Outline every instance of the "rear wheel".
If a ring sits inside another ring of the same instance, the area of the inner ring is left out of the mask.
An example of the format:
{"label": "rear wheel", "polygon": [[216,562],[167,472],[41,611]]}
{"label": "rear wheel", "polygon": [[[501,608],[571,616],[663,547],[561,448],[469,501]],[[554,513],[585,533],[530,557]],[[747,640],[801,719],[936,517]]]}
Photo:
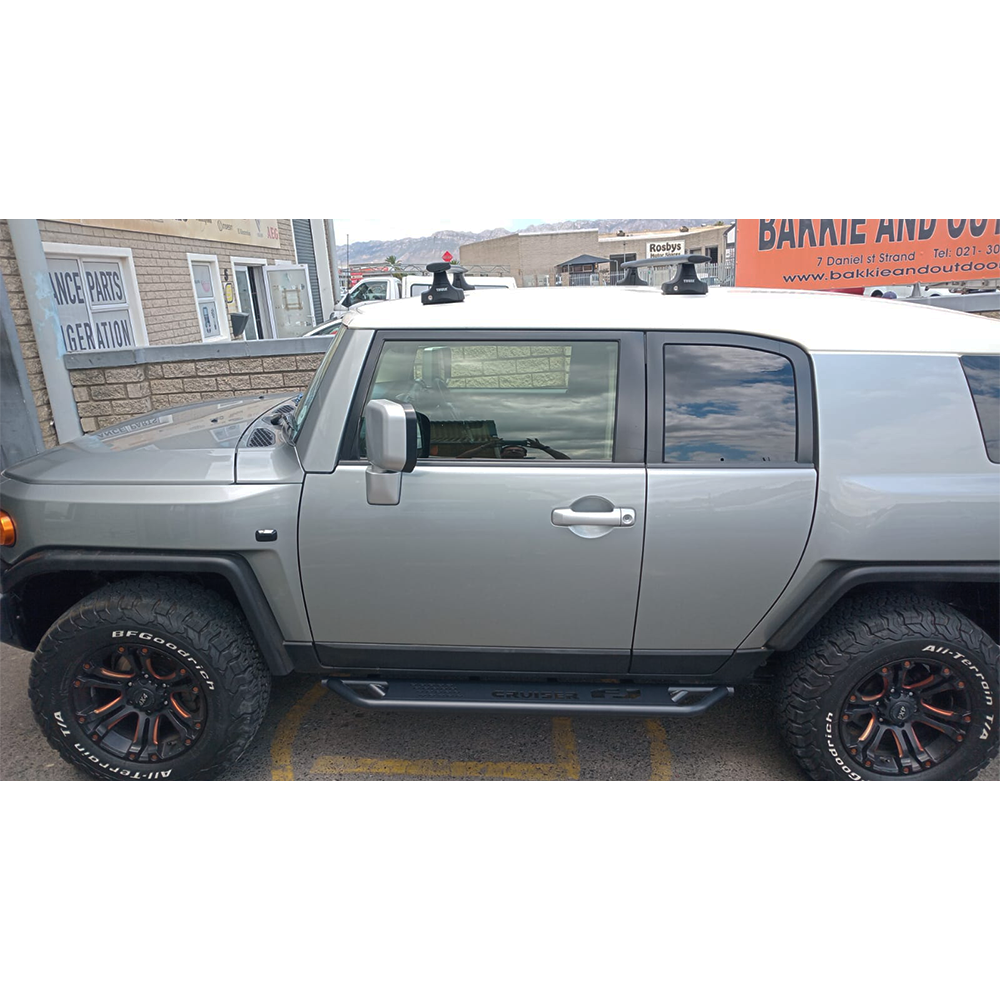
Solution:
{"label": "rear wheel", "polygon": [[779,719],[787,742],[801,765],[812,777],[828,779],[940,780],[973,778],[997,754],[996,701],[999,648],[983,630],[951,607],[939,601],[908,594],[880,594],[849,600],[838,606],[786,661],[779,688]]}
{"label": "rear wheel", "polygon": [[258,728],[267,704],[271,679],[239,610],[215,593],[188,581],[165,578],[146,578],[110,584],[72,607],[49,629],[33,659],[30,685],[34,714],[50,742],[63,757],[90,774],[104,778],[209,778],[219,774],[243,753]]}

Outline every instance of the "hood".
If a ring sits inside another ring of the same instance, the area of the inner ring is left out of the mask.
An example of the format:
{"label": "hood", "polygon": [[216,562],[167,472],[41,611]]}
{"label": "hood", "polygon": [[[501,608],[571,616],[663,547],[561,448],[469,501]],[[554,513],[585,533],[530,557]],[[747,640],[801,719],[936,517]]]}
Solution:
{"label": "hood", "polygon": [[260,395],[205,401],[150,413],[83,436],[4,470],[9,478],[31,483],[56,484],[226,484],[235,482],[235,454],[238,442],[246,429],[263,414],[290,399],[290,394]]}

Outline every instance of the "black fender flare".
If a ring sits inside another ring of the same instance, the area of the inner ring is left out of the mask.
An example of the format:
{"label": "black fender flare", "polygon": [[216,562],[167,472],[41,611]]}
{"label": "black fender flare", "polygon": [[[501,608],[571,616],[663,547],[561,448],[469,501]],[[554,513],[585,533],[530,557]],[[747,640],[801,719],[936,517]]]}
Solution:
{"label": "black fender flare", "polygon": [[792,650],[838,601],[851,590],[863,584],[878,583],[995,583],[1000,582],[1000,565],[996,562],[969,562],[965,563],[920,563],[842,564],[833,569],[827,577],[781,625],[766,642],[768,648],[779,651]]}
{"label": "black fender flare", "polygon": [[258,580],[247,560],[239,554],[224,552],[179,553],[149,550],[122,549],[47,548],[33,551],[9,566],[4,566],[2,588],[5,597],[16,596],[20,587],[31,578],[66,571],[161,573],[171,575],[204,574],[222,577],[230,586],[264,659],[273,675],[282,676],[291,673],[294,668],[277,621]]}

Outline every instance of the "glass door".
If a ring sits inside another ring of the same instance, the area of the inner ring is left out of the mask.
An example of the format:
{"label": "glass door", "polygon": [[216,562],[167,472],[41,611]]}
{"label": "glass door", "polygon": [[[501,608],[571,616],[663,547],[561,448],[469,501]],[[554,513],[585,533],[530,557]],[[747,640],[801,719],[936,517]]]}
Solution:
{"label": "glass door", "polygon": [[249,318],[244,335],[246,340],[257,339],[261,337],[257,313],[251,287],[251,280],[247,265],[237,265],[234,269],[238,300],[239,311],[248,314]]}

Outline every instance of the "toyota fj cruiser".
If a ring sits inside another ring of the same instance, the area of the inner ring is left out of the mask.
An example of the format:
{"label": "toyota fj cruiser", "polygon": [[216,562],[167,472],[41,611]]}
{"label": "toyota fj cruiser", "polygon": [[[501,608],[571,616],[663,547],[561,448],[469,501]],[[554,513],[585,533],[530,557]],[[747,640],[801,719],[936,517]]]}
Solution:
{"label": "toyota fj cruiser", "polygon": [[386,709],[525,711],[680,716],[704,711],[744,682],[774,681],[779,725],[801,766],[814,778],[905,780],[972,778],[996,753],[1000,567],[1000,327],[989,320],[932,308],[837,294],[705,288],[687,260],[662,291],[631,279],[617,288],[526,289],[513,296],[466,292],[440,266],[423,296],[353,308],[302,398],[238,398],[171,409],[86,435],[7,470],[2,478],[2,639],[35,652],[29,690],[39,724],[58,753],[95,777],[200,779],[218,774],[244,752],[265,713],[271,676],[309,670],[354,705]]}

